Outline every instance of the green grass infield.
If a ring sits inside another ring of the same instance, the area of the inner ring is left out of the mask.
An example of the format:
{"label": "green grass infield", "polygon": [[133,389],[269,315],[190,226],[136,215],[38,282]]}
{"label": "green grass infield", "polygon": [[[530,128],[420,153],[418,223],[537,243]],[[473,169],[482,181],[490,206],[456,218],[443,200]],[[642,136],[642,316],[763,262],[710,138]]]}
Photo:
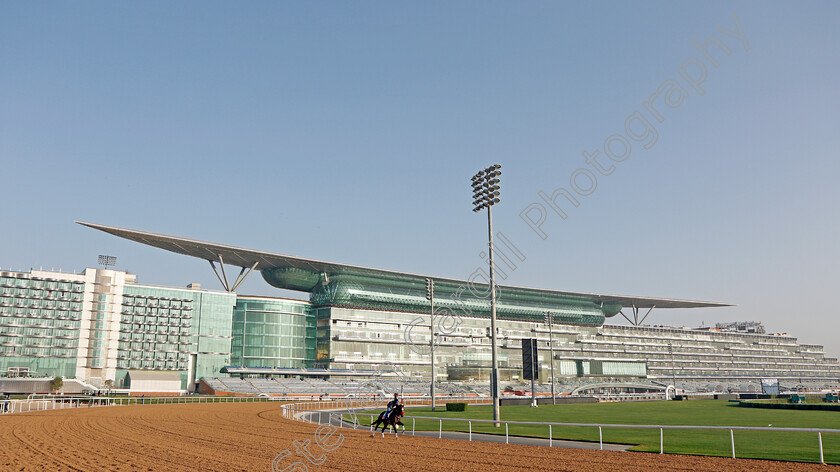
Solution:
{"label": "green grass infield", "polygon": [[[720,400],[692,400],[607,403],[527,406],[506,406],[501,409],[502,421],[528,421],[562,423],[735,426],[840,429],[840,413],[831,411],[776,410],[738,407],[736,403]],[[819,462],[819,446],[817,432],[734,431],[736,457],[790,461]],[[668,453],[730,457],[731,453],[730,432],[726,430],[666,430],[664,432],[664,451]],[[407,408],[404,423],[407,429],[437,431],[440,425],[437,420],[412,419],[417,416],[492,420],[492,407],[486,406],[470,405],[466,412],[447,412],[443,406],[434,411],[429,407]],[[633,429],[603,428],[603,442],[635,445],[633,451],[660,452],[660,429]],[[553,426],[552,438],[596,442],[600,439],[598,428]],[[840,434],[822,434],[825,463],[840,464]],[[509,425],[509,435],[548,438],[548,425]],[[477,433],[505,434],[504,426],[498,428],[486,423],[472,423],[472,432]],[[469,431],[468,422],[443,422],[444,431]],[[369,424],[368,412],[358,416],[362,425]]]}

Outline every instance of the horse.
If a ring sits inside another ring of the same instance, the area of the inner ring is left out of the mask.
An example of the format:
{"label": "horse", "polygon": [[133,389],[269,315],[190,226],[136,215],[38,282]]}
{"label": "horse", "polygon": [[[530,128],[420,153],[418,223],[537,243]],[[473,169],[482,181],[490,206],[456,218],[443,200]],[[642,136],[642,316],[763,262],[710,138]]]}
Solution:
{"label": "horse", "polygon": [[395,438],[398,438],[398,432],[397,425],[403,425],[400,420],[404,415],[404,408],[401,403],[392,409],[386,420],[384,417],[386,415],[387,411],[380,413],[380,414],[376,421],[371,424],[373,427],[370,437],[374,436],[376,431],[380,424],[382,424],[382,438],[386,430],[389,426],[392,427],[395,433]]}

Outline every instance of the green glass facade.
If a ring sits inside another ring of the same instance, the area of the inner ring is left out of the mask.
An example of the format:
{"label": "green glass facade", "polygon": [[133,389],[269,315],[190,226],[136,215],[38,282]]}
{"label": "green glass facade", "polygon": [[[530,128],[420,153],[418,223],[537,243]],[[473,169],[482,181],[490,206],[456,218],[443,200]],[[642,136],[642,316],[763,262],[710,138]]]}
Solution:
{"label": "green glass facade", "polygon": [[232,314],[233,308],[236,303],[236,294],[204,291],[192,291],[191,295],[195,304],[197,304],[196,312],[197,318],[194,322],[192,328],[197,344],[194,379],[199,379],[203,377],[218,377],[222,367],[231,364],[232,320]]}
{"label": "green glass facade", "polygon": [[124,290],[118,362],[117,385],[120,385],[129,369],[168,371],[178,371],[186,389],[190,370],[194,368],[194,379],[217,376],[222,367],[230,364],[231,312],[236,298],[233,294],[137,285],[126,285]]}
{"label": "green glass facade", "polygon": [[118,362],[117,366],[122,375],[118,375],[119,380],[123,378],[125,370],[163,370],[186,371],[189,361],[189,354],[194,348],[195,344],[191,327],[193,318],[193,300],[184,298],[181,292],[138,286],[127,286],[123,297],[120,327]]}
{"label": "green glass facade", "polygon": [[2,335],[0,342],[0,372],[14,372],[19,369],[45,376],[75,376],[83,300],[84,284],[73,280],[49,277],[34,277],[29,274],[9,272],[0,272],[0,328]]}
{"label": "green glass facade", "polygon": [[313,367],[315,358],[315,313],[309,303],[301,301],[262,297],[239,296],[233,311],[231,358],[231,365],[246,367],[293,368]]}
{"label": "green glass facade", "polygon": [[232,316],[236,294],[184,288],[160,287],[136,284],[134,276],[125,272],[99,269],[88,269],[79,275],[43,271],[21,272],[0,272],[0,372],[9,377],[18,375],[74,378],[96,387],[122,387],[128,370],[179,372],[184,390],[191,387],[191,380],[218,376],[221,369],[230,364]]}
{"label": "green glass facade", "polygon": [[[316,306],[330,306],[416,313],[428,313],[429,303],[425,297],[425,278],[408,274],[389,274],[385,276],[378,276],[371,271],[356,271],[346,269],[340,273],[330,274],[328,278],[312,285],[309,300]],[[582,326],[599,326],[603,324],[606,316],[614,316],[622,307],[616,304],[597,304],[587,297],[516,287],[499,287],[497,303],[497,317],[501,320],[541,322],[544,311],[552,311],[558,324]],[[466,284],[455,280],[435,279],[435,301],[437,310],[471,317],[490,318],[488,288],[485,284]],[[263,276],[272,285],[282,288],[297,287],[303,282],[310,283],[318,278],[317,274],[308,274],[298,269],[279,268],[262,270]]]}

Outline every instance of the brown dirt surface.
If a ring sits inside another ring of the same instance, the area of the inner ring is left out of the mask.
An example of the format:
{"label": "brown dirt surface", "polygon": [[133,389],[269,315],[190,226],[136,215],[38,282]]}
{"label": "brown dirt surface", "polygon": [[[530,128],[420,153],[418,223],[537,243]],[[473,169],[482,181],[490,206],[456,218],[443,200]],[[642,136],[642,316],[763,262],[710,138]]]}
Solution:
{"label": "brown dirt surface", "polygon": [[[315,443],[316,425],[284,419],[279,404],[245,403],[239,404],[157,405],[84,408],[0,416],[0,471],[199,471],[204,472],[271,471],[274,458],[285,449],[293,453],[280,461],[275,470],[328,471],[405,470],[474,472],[501,471],[566,471],[585,472],[673,470],[698,471],[791,471],[840,470],[834,466],[781,462],[641,453],[598,451],[444,440],[403,435],[397,440],[392,436],[370,438],[367,431],[339,430],[327,444],[343,435],[343,443],[334,451],[324,452]],[[322,464],[314,465],[295,452],[294,441],[311,440],[308,449]],[[307,469],[292,467],[295,461],[306,464]]]}

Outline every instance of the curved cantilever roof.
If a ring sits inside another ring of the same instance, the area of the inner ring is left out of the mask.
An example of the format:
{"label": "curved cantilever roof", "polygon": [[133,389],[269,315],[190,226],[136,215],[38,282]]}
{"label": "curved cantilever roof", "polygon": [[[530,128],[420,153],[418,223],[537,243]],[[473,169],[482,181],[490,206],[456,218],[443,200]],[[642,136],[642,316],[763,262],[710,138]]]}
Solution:
{"label": "curved cantilever roof", "polygon": [[[257,264],[258,270],[282,268],[289,269],[298,269],[315,273],[338,274],[349,272],[362,273],[375,277],[389,278],[393,277],[422,279],[428,277],[441,281],[448,281],[460,284],[467,284],[465,280],[423,275],[308,259],[179,237],[77,221],[76,223],[126,239],[172,252],[219,263],[220,255],[225,264],[248,268]],[[506,288],[522,291],[536,291],[550,294],[590,300],[596,303],[618,303],[625,307],[648,308],[689,308],[733,306],[725,303],[660,298],[627,296],[528,288],[523,287],[501,286],[502,292]]]}

